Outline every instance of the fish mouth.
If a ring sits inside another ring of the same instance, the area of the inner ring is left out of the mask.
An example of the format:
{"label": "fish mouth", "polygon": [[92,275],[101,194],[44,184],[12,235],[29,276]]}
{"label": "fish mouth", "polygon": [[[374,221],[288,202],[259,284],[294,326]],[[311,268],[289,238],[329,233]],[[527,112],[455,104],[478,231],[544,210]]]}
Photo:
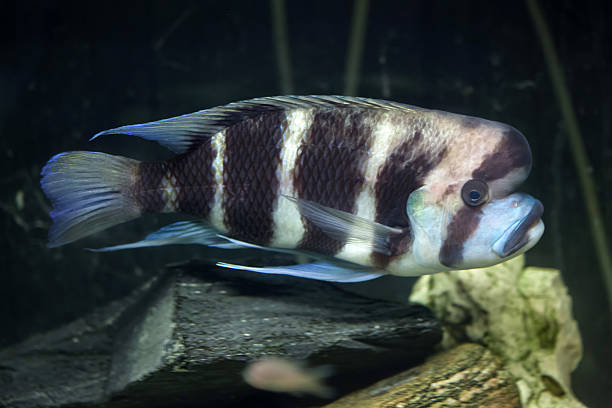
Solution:
{"label": "fish mouth", "polygon": [[527,244],[530,240],[529,232],[532,228],[541,223],[540,220],[543,214],[544,208],[542,204],[539,200],[534,200],[535,202],[527,215],[513,224],[510,228],[507,229],[501,237],[497,240],[493,246],[493,249],[500,257],[505,258],[515,253]]}

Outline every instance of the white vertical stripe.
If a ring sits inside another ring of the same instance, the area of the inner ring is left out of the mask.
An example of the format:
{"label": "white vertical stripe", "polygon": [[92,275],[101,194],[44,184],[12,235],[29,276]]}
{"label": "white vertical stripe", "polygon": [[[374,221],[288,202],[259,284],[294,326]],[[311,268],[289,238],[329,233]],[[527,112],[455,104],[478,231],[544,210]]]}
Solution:
{"label": "white vertical stripe", "polygon": [[177,210],[177,204],[176,206],[177,198],[176,183],[176,179],[171,173],[169,169],[166,173],[160,183],[163,198],[165,202],[164,206],[161,211],[166,213],[173,212]]}
{"label": "white vertical stripe", "polygon": [[281,160],[277,169],[277,176],[279,180],[279,189],[277,205],[273,213],[274,233],[270,246],[285,248],[291,248],[296,247],[303,237],[305,230],[301,216],[295,204],[282,196],[296,197],[293,181],[293,172],[299,147],[304,139],[306,132],[312,124],[314,113],[312,109],[299,108],[286,111],[287,127],[284,131],[280,156]]}
{"label": "white vertical stripe", "polygon": [[209,218],[211,225],[222,232],[227,232],[228,229],[224,222],[223,199],[224,195],[223,174],[224,170],[223,166],[225,151],[225,129],[212,136],[211,140],[212,146],[215,152],[215,156],[212,164],[216,188]]}

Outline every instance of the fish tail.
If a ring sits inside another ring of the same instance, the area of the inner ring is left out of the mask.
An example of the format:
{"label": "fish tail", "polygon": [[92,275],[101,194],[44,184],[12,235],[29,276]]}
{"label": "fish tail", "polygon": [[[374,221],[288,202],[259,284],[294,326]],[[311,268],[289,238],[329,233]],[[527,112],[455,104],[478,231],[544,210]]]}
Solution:
{"label": "fish tail", "polygon": [[52,204],[51,215],[53,222],[49,232],[49,247],[60,246],[138,217],[141,213],[141,208],[133,191],[140,161],[98,152],[74,151],[59,154],[51,158],[41,171],[41,187]]}

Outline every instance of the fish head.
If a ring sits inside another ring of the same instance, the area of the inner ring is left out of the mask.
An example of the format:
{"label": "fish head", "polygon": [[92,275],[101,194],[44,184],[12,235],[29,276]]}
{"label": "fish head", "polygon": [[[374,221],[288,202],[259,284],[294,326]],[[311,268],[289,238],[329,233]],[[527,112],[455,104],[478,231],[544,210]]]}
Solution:
{"label": "fish head", "polygon": [[437,167],[424,180],[423,186],[409,195],[406,205],[406,211],[413,232],[412,261],[421,274],[447,269],[466,269],[490,266],[504,261],[525,252],[536,244],[544,232],[544,225],[541,219],[543,212],[543,203],[528,195],[514,191],[527,177],[531,169],[532,161],[531,152],[526,139],[519,131],[508,125],[480,119],[470,118],[470,128],[454,132],[454,138],[449,141],[445,156]]}

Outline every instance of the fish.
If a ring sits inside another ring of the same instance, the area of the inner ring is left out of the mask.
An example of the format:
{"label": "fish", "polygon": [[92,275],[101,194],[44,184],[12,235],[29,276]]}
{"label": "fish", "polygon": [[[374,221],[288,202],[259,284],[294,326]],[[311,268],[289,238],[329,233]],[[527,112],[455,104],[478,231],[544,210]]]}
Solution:
{"label": "fish", "polygon": [[334,396],[334,390],[323,383],[323,379],[331,374],[331,369],[328,365],[314,368],[308,368],[299,362],[291,361],[283,358],[275,357],[266,357],[250,363],[242,373],[244,381],[253,387],[261,390],[284,393],[288,393],[299,396],[304,394],[308,394],[316,396],[320,398],[330,398]]}
{"label": "fish", "polygon": [[215,262],[219,267],[271,274],[281,274],[333,282],[361,282],[385,275],[416,276],[451,270],[485,267],[505,261],[532,248],[544,233],[542,202],[527,194],[516,191],[532,170],[532,154],[525,136],[511,125],[479,118],[383,100],[343,96],[278,96],[251,99],[152,122],[117,127],[93,135],[92,140],[110,134],[134,136],[157,142],[176,154],[170,160],[139,161],[126,157],[91,151],[68,151],[52,157],[41,170],[41,186],[52,205],[48,247],[58,247],[149,213],[182,213],[186,218],[157,230],[139,241],[96,249],[101,252],[179,244],[196,244],[227,249],[250,248],[298,255],[305,262],[282,266],[259,266],[231,264],[229,257]]}

